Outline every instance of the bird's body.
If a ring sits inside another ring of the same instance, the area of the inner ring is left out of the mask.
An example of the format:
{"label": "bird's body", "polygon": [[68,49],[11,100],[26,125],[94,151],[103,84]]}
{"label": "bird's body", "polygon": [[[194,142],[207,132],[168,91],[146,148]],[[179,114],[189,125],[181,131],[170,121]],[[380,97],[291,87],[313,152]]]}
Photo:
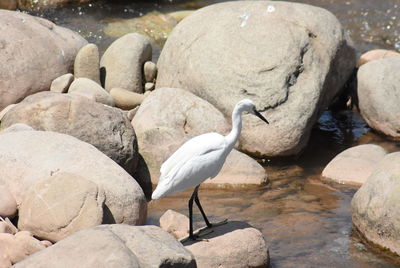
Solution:
{"label": "bird's body", "polygon": [[199,185],[208,178],[212,178],[218,175],[227,157],[233,148],[240,134],[242,124],[242,120],[241,116],[243,112],[248,112],[254,114],[267,123],[269,122],[259,113],[255,109],[255,104],[251,101],[246,99],[239,102],[235,107],[232,114],[232,130],[226,137],[217,133],[208,133],[197,136],[191,139],[185,143],[162,164],[160,171],[161,175],[157,187],[152,195],[152,199],[156,199],[194,187],[196,187],[189,202],[190,226],[190,235],[193,239],[192,216],[192,207],[193,199],[195,200],[206,222],[207,226],[211,226],[207,219],[198,199],[197,194]]}
{"label": "bird's body", "polygon": [[161,174],[158,186],[152,195],[152,199],[157,199],[166,196],[170,194],[179,192],[198,185],[209,178],[214,178],[220,171],[231,149],[224,136],[217,133],[206,133],[192,138],[179,148],[161,167]]}

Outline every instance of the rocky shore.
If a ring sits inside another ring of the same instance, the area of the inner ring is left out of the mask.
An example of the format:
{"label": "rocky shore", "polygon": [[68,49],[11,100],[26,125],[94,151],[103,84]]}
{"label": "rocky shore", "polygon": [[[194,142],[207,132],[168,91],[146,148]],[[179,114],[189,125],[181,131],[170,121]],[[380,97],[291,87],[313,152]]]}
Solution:
{"label": "rocky shore", "polygon": [[[341,24],[333,14],[321,8],[297,3],[264,1],[237,1],[212,5],[193,12],[178,14],[157,63],[152,61],[152,42],[138,31],[127,33],[112,43],[101,56],[97,45],[89,43],[77,33],[44,19],[16,11],[0,10],[0,97],[0,267],[191,267],[269,267],[269,246],[261,232],[247,223],[234,221],[216,229],[207,238],[209,242],[180,243],[176,240],[187,234],[187,217],[173,211],[167,211],[160,220],[160,227],[145,224],[152,186],[158,183],[160,166],[176,149],[193,136],[208,132],[228,133],[230,129],[230,115],[236,101],[245,98],[251,98],[271,124],[265,125],[245,115],[242,135],[219,175],[204,183],[209,187],[260,187],[268,184],[268,177],[263,166],[253,157],[265,159],[299,156],[308,144],[312,128],[326,108],[348,94],[348,106],[353,105],[372,129],[389,140],[400,140],[400,112],[400,54],[394,51],[380,50],[370,51],[357,60],[355,51]],[[353,227],[371,244],[389,250],[394,255],[400,255],[399,204],[400,178],[399,152],[389,152],[378,145],[366,144],[350,148],[337,155],[321,173],[322,180],[360,187],[352,201]],[[24,1],[0,1],[0,8],[13,9]]]}

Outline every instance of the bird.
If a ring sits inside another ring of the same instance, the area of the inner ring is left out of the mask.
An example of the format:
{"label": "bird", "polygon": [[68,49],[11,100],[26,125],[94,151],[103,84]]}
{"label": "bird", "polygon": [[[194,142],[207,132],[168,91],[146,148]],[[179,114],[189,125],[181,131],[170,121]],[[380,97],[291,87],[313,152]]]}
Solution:
{"label": "bird", "polygon": [[248,99],[243,99],[236,104],[232,113],[232,128],[229,134],[225,136],[214,132],[208,133],[193,137],[186,142],[179,148],[161,165],[160,172],[161,173],[158,185],[152,194],[152,199],[154,200],[194,187],[194,191],[190,198],[188,203],[189,211],[189,239],[194,240],[199,240],[199,236],[193,233],[193,199],[198,207],[208,228],[217,225],[210,223],[200,203],[198,196],[198,190],[201,183],[208,179],[217,176],[226,160],[227,157],[232,150],[238,139],[242,128],[242,114],[246,112],[256,116],[269,125],[269,121],[257,110],[254,102]]}

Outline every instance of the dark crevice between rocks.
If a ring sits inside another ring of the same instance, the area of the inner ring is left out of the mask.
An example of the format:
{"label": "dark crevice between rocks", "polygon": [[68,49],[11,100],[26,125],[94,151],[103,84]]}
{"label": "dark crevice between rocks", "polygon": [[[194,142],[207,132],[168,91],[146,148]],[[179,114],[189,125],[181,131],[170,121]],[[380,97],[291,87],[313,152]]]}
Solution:
{"label": "dark crevice between rocks", "polygon": [[296,66],[295,70],[292,74],[288,76],[286,83],[288,89],[293,86],[297,83],[297,80],[300,75],[304,70],[304,57],[306,53],[309,49],[310,45],[310,43],[308,43],[301,49],[300,54],[300,63]]}
{"label": "dark crevice between rocks", "polygon": [[186,135],[187,134],[189,133],[187,129],[187,118],[185,118],[183,125],[183,129]]}

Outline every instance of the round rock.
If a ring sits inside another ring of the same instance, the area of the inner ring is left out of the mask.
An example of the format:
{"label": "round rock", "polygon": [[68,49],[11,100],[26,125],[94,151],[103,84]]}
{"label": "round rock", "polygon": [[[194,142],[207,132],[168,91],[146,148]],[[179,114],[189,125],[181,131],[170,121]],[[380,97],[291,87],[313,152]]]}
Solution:
{"label": "round rock", "polygon": [[[105,192],[105,203],[103,209],[103,223],[144,224],[147,214],[147,205],[144,193],[134,178],[108,157],[93,146],[69,135],[48,131],[19,131],[15,132],[0,133],[0,174],[0,184],[5,185],[14,196],[18,205],[21,205],[29,189],[35,185],[38,181],[60,172],[78,174],[94,183]],[[79,192],[75,189],[74,194]]]}
{"label": "round rock", "polygon": [[378,245],[382,248],[388,249],[398,255],[400,255],[400,197],[399,193],[400,189],[400,152],[387,154],[367,180],[356,193],[353,198],[351,203],[352,209],[352,216],[353,224],[356,228],[366,239],[374,244]]}
{"label": "round rock", "polygon": [[51,241],[56,242],[80,230],[101,224],[103,219],[103,208],[105,196],[103,189],[99,188],[97,184],[86,179],[76,174],[59,172],[52,176],[38,181],[26,194],[20,206],[18,226],[19,230],[27,230],[37,237]]}
{"label": "round rock", "polygon": [[76,267],[106,267],[110,268],[129,267],[135,268],[144,267],[173,267],[192,268],[196,267],[196,263],[192,254],[186,249],[168,233],[155,226],[133,226],[119,224],[115,225],[104,225],[83,230],[76,233],[59,242],[54,245],[15,265],[16,268],[29,267],[57,267],[61,268]]}
{"label": "round rock", "polygon": [[347,184],[362,185],[371,174],[378,164],[380,160],[382,160],[387,153],[385,149],[380,146],[372,144],[365,144],[352,147],[342,152],[329,162],[322,172],[322,176],[339,183]]}
{"label": "round rock", "polygon": [[361,66],[357,74],[357,80],[358,82],[357,91],[359,102],[359,108],[364,119],[372,128],[394,139],[400,139],[400,117],[398,116],[400,113],[400,58],[387,58],[385,59],[375,60]]}
{"label": "round rock", "polygon": [[114,101],[110,94],[105,90],[97,83],[90,79],[86,78],[76,78],[72,83],[69,88],[68,93],[72,93],[72,94],[76,93],[80,94],[80,93],[92,95],[94,96],[96,102],[102,103],[107,105],[110,106],[115,106]]}
{"label": "round rock", "polygon": [[262,233],[245,222],[241,222],[233,221],[221,226],[213,228],[213,232],[210,234],[203,237],[209,241],[201,241],[185,243],[185,248],[189,250],[195,257],[198,267],[229,267],[236,268],[259,267],[269,267],[269,253],[268,246],[263,237]]}
{"label": "round rock", "polygon": [[295,155],[306,146],[313,125],[346,81],[355,65],[355,52],[347,43],[343,29],[336,17],[327,10],[309,5],[280,1],[231,1],[208,6],[198,10],[180,22],[169,36],[158,61],[157,88],[170,87],[188,90],[208,101],[229,118],[236,103],[242,99],[249,98],[255,102],[257,107],[269,121],[269,126],[252,115],[244,116],[243,130],[240,139],[239,149],[259,157]]}
{"label": "round rock", "polygon": [[105,78],[105,89],[109,91],[114,88],[121,88],[138,93],[143,93],[142,79],[143,75],[142,69],[145,62],[151,60],[152,54],[152,48],[149,40],[145,37],[136,33],[131,33],[123,36],[112,43],[107,49],[101,59],[100,65],[105,68],[106,77]]}
{"label": "round rock", "polygon": [[3,65],[1,73],[0,86],[0,110],[8,105],[14,103],[21,101],[23,98],[36,92],[49,90],[51,82],[56,78],[71,71],[72,69],[75,56],[79,49],[88,42],[78,34],[66,28],[60,27],[49,21],[42,18],[35,17],[21,12],[0,10],[0,61]]}
{"label": "round rock", "polygon": [[[3,117],[1,125],[1,129],[6,128],[16,123],[24,123],[38,130],[53,131],[68,134],[91,144],[100,150],[130,173],[136,169],[138,158],[136,135],[130,122],[121,110],[91,101],[84,97],[70,94],[61,94],[50,92],[42,92],[26,98]],[[97,83],[91,82],[97,86]]]}
{"label": "round rock", "polygon": [[145,98],[143,94],[141,94],[126,90],[122,88],[115,88],[111,89],[110,94],[112,97],[114,101],[116,107],[126,110],[130,110],[133,109],[141,104],[144,99]]}
{"label": "round rock", "polygon": [[74,76],[70,73],[66,74],[65,74],[53,80],[50,87],[50,91],[61,93],[67,93],[70,86],[74,79]]}
{"label": "round rock", "polygon": [[358,68],[359,67],[371,61],[380,59],[385,58],[400,58],[400,53],[397,52],[392,50],[380,49],[374,49],[376,50],[371,50],[361,55],[357,63]]}
{"label": "round rock", "polygon": [[88,44],[81,48],[77,54],[75,59],[74,66],[74,74],[76,78],[86,78],[90,79],[100,85],[100,73],[99,69],[100,61],[99,50],[96,44]]}
{"label": "round rock", "polygon": [[189,234],[189,218],[186,216],[175,211],[168,209],[160,218],[160,228],[167,232],[171,234],[176,238],[179,239]]}
{"label": "round rock", "polygon": [[156,64],[150,61],[146,61],[144,65],[144,73],[145,81],[148,82],[154,82],[154,81],[156,77],[157,72],[157,68]]}

